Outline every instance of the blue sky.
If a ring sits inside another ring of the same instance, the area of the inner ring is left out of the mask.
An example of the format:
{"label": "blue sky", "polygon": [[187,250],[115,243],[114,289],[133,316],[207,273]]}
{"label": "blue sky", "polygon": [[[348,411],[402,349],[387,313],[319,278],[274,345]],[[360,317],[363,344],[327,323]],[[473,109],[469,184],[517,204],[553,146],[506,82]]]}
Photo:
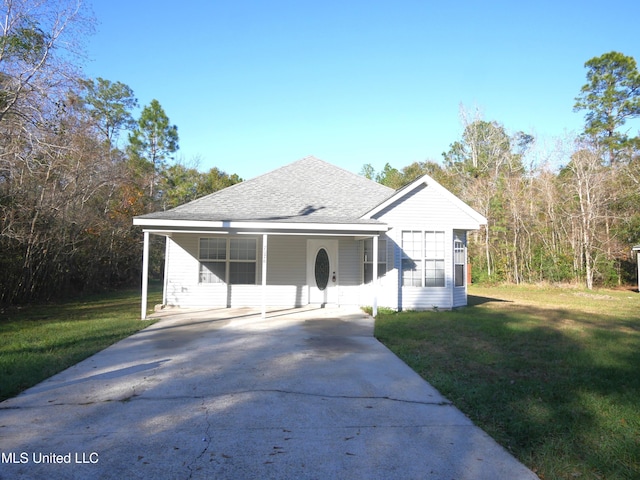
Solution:
{"label": "blue sky", "polygon": [[585,61],[615,49],[640,61],[640,41],[637,32],[640,4],[637,0],[572,2],[539,0],[535,2],[499,1],[334,1],[276,0],[94,1],[92,7],[98,21],[97,33],[88,39],[86,75],[129,84],[142,106],[157,98],[180,133],[180,157],[187,163],[199,156],[201,171],[214,167],[247,179],[311,154],[356,173],[368,162],[380,171],[387,162],[399,169],[416,161],[441,160],[441,155],[462,133],[458,107],[481,110],[485,120],[497,120],[510,132],[523,130],[546,142],[581,129],[584,114],[572,112],[574,101],[586,79]]}

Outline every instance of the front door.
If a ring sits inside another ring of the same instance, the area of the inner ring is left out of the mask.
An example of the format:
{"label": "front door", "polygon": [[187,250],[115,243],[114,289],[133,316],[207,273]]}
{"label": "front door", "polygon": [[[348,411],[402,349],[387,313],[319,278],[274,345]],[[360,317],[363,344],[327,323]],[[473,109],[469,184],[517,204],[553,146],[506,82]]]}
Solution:
{"label": "front door", "polygon": [[308,240],[307,251],[307,276],[309,288],[309,303],[314,304],[338,304],[338,240],[325,239],[313,240]]}

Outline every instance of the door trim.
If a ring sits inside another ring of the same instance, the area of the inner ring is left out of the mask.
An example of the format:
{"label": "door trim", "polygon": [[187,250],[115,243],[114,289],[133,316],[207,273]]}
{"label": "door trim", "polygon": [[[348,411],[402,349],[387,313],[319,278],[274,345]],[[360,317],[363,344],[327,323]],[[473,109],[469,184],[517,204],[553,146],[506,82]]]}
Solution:
{"label": "door trim", "polygon": [[[338,304],[339,298],[338,252],[339,241],[336,239],[307,239],[307,273],[308,303],[324,305],[329,304]],[[324,290],[319,290],[316,283],[315,272],[315,266],[317,254],[322,249],[326,250],[329,260],[329,277],[327,285]]]}

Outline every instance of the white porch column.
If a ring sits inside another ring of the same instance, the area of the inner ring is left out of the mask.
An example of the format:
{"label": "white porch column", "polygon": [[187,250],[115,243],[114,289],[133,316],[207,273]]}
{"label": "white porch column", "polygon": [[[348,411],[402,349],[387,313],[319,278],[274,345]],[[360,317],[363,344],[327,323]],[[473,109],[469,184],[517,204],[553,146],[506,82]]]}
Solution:
{"label": "white porch column", "polygon": [[640,292],[640,248],[637,252],[637,264],[638,282],[638,292]]}
{"label": "white porch column", "polygon": [[169,235],[165,235],[165,248],[164,265],[163,288],[163,294],[162,305],[166,307],[168,298],[167,299],[169,268],[168,264],[169,258]]}
{"label": "white porch column", "polygon": [[265,319],[266,317],[267,285],[267,257],[268,245],[267,246],[268,239],[268,235],[263,233],[262,250],[262,318]]}
{"label": "white porch column", "polygon": [[376,234],[373,238],[373,253],[372,251],[373,261],[372,270],[373,276],[372,280],[373,294],[373,299],[372,312],[374,317],[377,315],[378,305],[377,306],[378,300],[378,247],[379,249],[378,241],[378,237]]}
{"label": "white porch column", "polygon": [[142,289],[141,312],[141,318],[143,321],[146,317],[147,304],[148,292],[148,279],[149,257],[149,232],[145,231],[144,233],[143,254],[142,279]]}

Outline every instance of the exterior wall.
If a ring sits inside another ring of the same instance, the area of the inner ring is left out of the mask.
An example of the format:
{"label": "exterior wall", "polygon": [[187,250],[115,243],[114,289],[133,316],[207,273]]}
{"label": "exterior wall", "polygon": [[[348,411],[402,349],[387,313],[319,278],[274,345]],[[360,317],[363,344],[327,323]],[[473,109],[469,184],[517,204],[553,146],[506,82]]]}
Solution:
{"label": "exterior wall", "polygon": [[[428,186],[424,186],[416,189],[398,202],[389,206],[374,217],[390,225],[391,229],[387,234],[394,246],[393,263],[392,270],[386,274],[389,287],[394,284],[396,296],[395,301],[391,297],[391,292],[379,299],[379,305],[395,309],[412,310],[439,308],[449,309],[458,306],[467,305],[466,279],[464,287],[454,287],[453,247],[454,229],[463,228],[455,232],[464,235],[466,246],[466,228],[472,228],[472,222],[464,212]],[[402,232],[407,230],[420,231],[445,231],[445,287],[402,287]]]}

